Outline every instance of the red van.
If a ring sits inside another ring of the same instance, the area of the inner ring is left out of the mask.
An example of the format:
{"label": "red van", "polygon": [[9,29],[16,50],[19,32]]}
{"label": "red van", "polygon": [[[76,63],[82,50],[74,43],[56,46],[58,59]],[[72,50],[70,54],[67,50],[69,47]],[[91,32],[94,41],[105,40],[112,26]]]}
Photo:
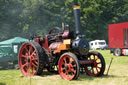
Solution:
{"label": "red van", "polygon": [[112,53],[116,56],[124,55],[128,55],[128,22],[124,22],[124,23],[110,24],[109,25],[108,30],[108,34],[109,48],[111,49],[111,53]]}

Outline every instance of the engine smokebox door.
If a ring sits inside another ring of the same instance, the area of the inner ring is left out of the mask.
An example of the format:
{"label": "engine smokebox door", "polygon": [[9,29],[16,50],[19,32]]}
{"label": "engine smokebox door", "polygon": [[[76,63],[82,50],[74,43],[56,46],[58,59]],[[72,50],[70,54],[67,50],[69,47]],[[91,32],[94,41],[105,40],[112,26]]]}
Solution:
{"label": "engine smokebox door", "polygon": [[73,40],[72,47],[82,55],[86,55],[88,53],[89,49],[89,45],[87,41],[83,38],[79,38],[81,39],[78,39],[74,41]]}

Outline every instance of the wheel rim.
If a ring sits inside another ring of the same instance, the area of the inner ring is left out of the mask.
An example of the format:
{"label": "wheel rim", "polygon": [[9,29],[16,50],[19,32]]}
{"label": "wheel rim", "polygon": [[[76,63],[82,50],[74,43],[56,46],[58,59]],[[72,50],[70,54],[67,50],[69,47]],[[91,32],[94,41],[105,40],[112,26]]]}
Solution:
{"label": "wheel rim", "polygon": [[116,49],[115,54],[117,56],[119,56],[121,53],[120,49]]}
{"label": "wheel rim", "polygon": [[29,43],[25,43],[20,50],[19,55],[19,64],[21,71],[22,72],[24,76],[34,76],[32,75],[36,74],[38,67],[38,56],[35,48]]}
{"label": "wheel rim", "polygon": [[75,61],[72,57],[68,55],[64,55],[63,58],[62,56],[59,62],[59,72],[62,78],[66,79],[67,80],[71,80],[75,77],[77,69],[77,66]]}
{"label": "wheel rim", "polygon": [[89,66],[86,66],[85,69],[88,75],[89,74],[91,76],[98,76],[96,75],[100,74],[102,68],[102,64],[101,60],[98,55],[94,54],[90,54],[88,57],[88,60],[94,60],[94,61],[93,65]]}

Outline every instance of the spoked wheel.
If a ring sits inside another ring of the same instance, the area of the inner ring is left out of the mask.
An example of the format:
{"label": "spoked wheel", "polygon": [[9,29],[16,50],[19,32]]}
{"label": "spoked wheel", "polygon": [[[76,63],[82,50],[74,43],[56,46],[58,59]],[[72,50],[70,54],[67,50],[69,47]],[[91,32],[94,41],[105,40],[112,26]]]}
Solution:
{"label": "spoked wheel", "polygon": [[64,53],[60,58],[58,65],[59,65],[59,73],[62,78],[66,80],[70,80],[77,79],[79,75],[79,71],[80,73],[79,69],[80,71],[79,64],[78,60],[75,54],[71,53],[67,52],[69,53]]}
{"label": "spoked wheel", "polygon": [[22,72],[24,76],[30,76],[37,75],[41,74],[44,66],[44,55],[45,55],[43,50],[40,46],[39,44],[32,42],[27,42],[29,43],[24,43],[21,47],[19,53],[19,64],[21,71]]}
{"label": "spoked wheel", "polygon": [[89,52],[87,58],[88,56],[88,60],[94,60],[94,63],[92,65],[88,66],[85,67],[85,72],[88,74],[86,75],[95,76],[102,76],[105,70],[105,61],[103,57],[100,53],[96,52]]}

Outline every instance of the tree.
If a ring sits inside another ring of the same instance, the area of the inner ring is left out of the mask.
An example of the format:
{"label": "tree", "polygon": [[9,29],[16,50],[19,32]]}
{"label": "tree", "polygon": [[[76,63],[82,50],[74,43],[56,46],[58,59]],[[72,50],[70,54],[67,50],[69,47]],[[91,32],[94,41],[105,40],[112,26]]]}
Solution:
{"label": "tree", "polygon": [[[49,30],[50,28],[58,26],[61,27],[62,22],[63,22],[70,25],[71,30],[75,30],[75,25],[73,12],[72,7],[74,3],[74,0],[0,0],[0,40],[2,40],[17,36],[19,36],[29,38],[33,33],[37,33],[40,35],[46,34]],[[103,39],[107,40],[108,32],[107,34],[108,28],[108,24],[123,22],[127,22],[128,20],[128,0],[78,0],[78,4],[80,5],[81,9],[80,8],[81,14],[81,29],[84,31],[81,31],[85,34],[88,41],[96,39]]]}

